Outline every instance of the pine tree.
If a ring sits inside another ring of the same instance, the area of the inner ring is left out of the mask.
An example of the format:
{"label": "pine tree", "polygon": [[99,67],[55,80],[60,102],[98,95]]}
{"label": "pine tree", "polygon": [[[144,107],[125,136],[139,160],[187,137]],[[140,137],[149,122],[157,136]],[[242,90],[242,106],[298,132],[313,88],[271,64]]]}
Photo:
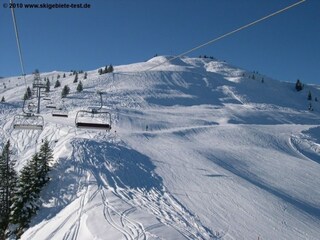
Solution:
{"label": "pine tree", "polygon": [[77,83],[78,81],[78,73],[76,73],[75,76],[73,83]]}
{"label": "pine tree", "polygon": [[67,77],[66,76],[65,72],[63,75],[63,78]]}
{"label": "pine tree", "polygon": [[297,91],[301,91],[303,88],[302,84],[299,79],[298,79],[296,83],[295,88]]}
{"label": "pine tree", "polygon": [[10,159],[10,141],[7,142],[3,149],[2,153],[0,157],[0,239],[5,239],[5,233],[9,223],[10,209],[11,204],[13,203],[13,199],[16,193],[17,175],[16,170],[15,172],[14,166],[15,162]]}
{"label": "pine tree", "polygon": [[60,74],[57,75],[57,80],[60,79]]}
{"label": "pine tree", "polygon": [[62,91],[61,96],[63,98],[65,98],[70,92],[70,87],[69,89],[68,85],[65,85]]}
{"label": "pine tree", "polygon": [[58,79],[55,83],[54,89],[55,88],[62,86],[61,85],[60,81]]}
{"label": "pine tree", "polygon": [[41,165],[40,164],[39,171],[39,175],[38,177],[41,181],[41,187],[43,187],[49,180],[49,178],[47,176],[48,173],[50,169],[50,164],[53,159],[53,152],[49,145],[49,141],[46,139],[40,148],[39,157]]}
{"label": "pine tree", "polygon": [[23,168],[21,172],[18,184],[18,190],[13,200],[13,204],[11,205],[10,222],[13,226],[11,227],[12,231],[12,235],[18,238],[20,237],[28,226],[32,216],[34,216],[39,208],[40,204],[40,200],[39,199],[41,190],[46,184],[49,180],[48,173],[50,169],[49,165],[53,159],[53,155],[52,150],[49,146],[49,141],[48,143],[47,138],[42,145],[39,153],[34,154],[32,158]]}
{"label": "pine tree", "polygon": [[22,235],[26,228],[28,228],[31,217],[35,214],[39,207],[39,194],[41,190],[39,186],[39,182],[37,173],[37,169],[40,164],[40,160],[37,152],[33,157],[31,161],[26,164],[21,171],[17,187],[18,189],[16,194],[13,199],[13,203],[11,206],[11,211],[9,220],[11,224],[13,224],[12,230],[12,234],[18,238]]}
{"label": "pine tree", "polygon": [[50,82],[48,78],[46,81],[46,85],[45,92],[50,92]]}
{"label": "pine tree", "polygon": [[4,95],[1,99],[1,102],[4,103],[5,102],[5,98]]}
{"label": "pine tree", "polygon": [[112,73],[114,70],[113,66],[110,64],[108,68],[107,72]]}
{"label": "pine tree", "polygon": [[29,86],[27,88],[27,92],[28,98],[29,100],[32,96],[32,92]]}
{"label": "pine tree", "polygon": [[28,98],[27,92],[26,92],[23,97],[23,100],[27,100]]}
{"label": "pine tree", "polygon": [[312,101],[312,95],[310,90],[308,93],[308,95],[307,100]]}
{"label": "pine tree", "polygon": [[83,86],[81,81],[80,81],[77,87],[77,92],[82,92],[83,90]]}
{"label": "pine tree", "polygon": [[32,92],[29,86],[28,86],[23,98],[23,100],[26,100],[31,98],[32,96]]}
{"label": "pine tree", "polygon": [[105,66],[104,71],[103,69],[103,73],[108,73],[108,66]]}
{"label": "pine tree", "polygon": [[99,75],[102,75],[103,74],[103,70],[100,68],[98,71]]}
{"label": "pine tree", "polygon": [[87,79],[87,72],[85,72],[84,75],[84,79]]}

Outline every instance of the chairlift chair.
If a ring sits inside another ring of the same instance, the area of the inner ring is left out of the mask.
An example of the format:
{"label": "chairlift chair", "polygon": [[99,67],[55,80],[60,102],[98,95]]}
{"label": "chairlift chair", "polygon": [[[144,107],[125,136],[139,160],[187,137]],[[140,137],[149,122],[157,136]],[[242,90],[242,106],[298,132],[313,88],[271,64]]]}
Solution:
{"label": "chairlift chair", "polygon": [[47,108],[56,109],[56,105],[51,102],[52,103],[47,104],[46,107]]}
{"label": "chairlift chair", "polygon": [[98,93],[100,96],[100,107],[87,110],[79,110],[76,115],[75,122],[76,127],[79,128],[83,128],[96,129],[110,131],[111,129],[111,113],[107,111],[103,111],[102,108],[102,94],[103,93],[99,92]]}
{"label": "chairlift chair", "polygon": [[13,129],[22,130],[43,130],[44,122],[44,121],[43,117],[39,115],[30,114],[26,113],[28,114],[22,114],[14,116],[13,125]]}
{"label": "chairlift chair", "polygon": [[15,115],[13,121],[13,129],[22,130],[43,130],[44,124],[44,120],[42,116],[40,115],[36,115],[32,112],[35,108],[35,105],[33,104],[28,104],[28,108],[29,112],[25,112],[25,101],[27,100],[24,100],[23,106],[22,108],[23,114]]}
{"label": "chairlift chair", "polygon": [[68,111],[65,106],[64,103],[63,99],[62,102],[60,104],[56,106],[55,110],[52,110],[52,116],[55,117],[64,117],[68,118]]}
{"label": "chairlift chair", "polygon": [[52,116],[55,117],[64,117],[68,118],[68,111],[64,108],[57,108],[57,109],[52,111]]}
{"label": "chairlift chair", "polygon": [[111,115],[110,113],[106,111],[94,110],[79,110],[76,115],[75,122],[76,127],[78,128],[82,128],[99,129],[108,131],[111,130]]}

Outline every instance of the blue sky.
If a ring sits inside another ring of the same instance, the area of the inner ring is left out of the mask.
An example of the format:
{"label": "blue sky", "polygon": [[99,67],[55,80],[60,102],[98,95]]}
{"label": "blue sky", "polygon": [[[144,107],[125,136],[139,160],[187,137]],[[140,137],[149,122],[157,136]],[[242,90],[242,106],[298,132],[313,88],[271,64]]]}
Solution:
{"label": "blue sky", "polygon": [[[55,70],[91,70],[109,64],[118,65],[144,61],[149,59],[156,54],[161,55],[177,55],[198,45],[289,5],[298,1],[294,0],[151,0],[20,0],[15,3],[91,3],[91,9],[15,9],[19,29],[26,72],[31,73],[36,68],[43,72]],[[259,72],[283,81],[295,81],[299,78],[305,83],[320,83],[320,0],[309,0],[290,10],[226,38],[220,41],[189,54],[189,56],[209,55],[245,69]],[[18,54],[10,10],[2,6],[10,0],[0,0],[0,76],[9,76],[21,74]]]}

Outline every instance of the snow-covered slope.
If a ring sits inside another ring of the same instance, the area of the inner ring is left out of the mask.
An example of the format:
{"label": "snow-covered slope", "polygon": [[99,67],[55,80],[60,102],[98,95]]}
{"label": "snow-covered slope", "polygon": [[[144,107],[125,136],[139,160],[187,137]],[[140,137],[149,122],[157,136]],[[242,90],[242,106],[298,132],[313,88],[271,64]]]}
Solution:
{"label": "snow-covered slope", "polygon": [[[69,119],[58,119],[51,116],[51,110],[45,107],[48,102],[42,100],[41,113],[45,120],[45,127],[43,132],[12,130],[13,115],[21,113],[21,98],[25,91],[24,80],[16,77],[0,79],[0,97],[4,96],[8,103],[0,104],[1,137],[11,140],[18,170],[22,167],[44,138],[48,139],[54,151],[55,164],[51,174],[52,180],[41,193],[43,205],[38,214],[32,221],[30,228],[23,234],[22,239],[318,239],[320,232],[320,103],[312,100],[313,111],[308,111],[307,93],[311,90],[313,98],[320,97],[319,86],[306,85],[302,91],[296,92],[293,83],[280,82],[259,74],[246,71],[217,60],[183,57],[146,71],[169,58],[160,55],[146,62],[114,67],[114,73],[98,75],[97,70],[88,72],[88,79],[83,80],[83,74],[78,75],[84,86],[84,92],[77,93],[73,75],[60,79],[62,86],[69,84],[72,93],[65,99],[64,105],[69,111]],[[99,105],[97,90],[104,91],[104,108],[112,113],[112,129],[109,133],[102,131],[75,128],[75,117],[78,110]],[[49,96],[54,104],[60,103],[61,88],[52,88]],[[48,77],[53,85],[58,73],[62,76],[63,72],[42,73],[41,77]],[[27,82],[31,84],[33,76],[27,75]]]}

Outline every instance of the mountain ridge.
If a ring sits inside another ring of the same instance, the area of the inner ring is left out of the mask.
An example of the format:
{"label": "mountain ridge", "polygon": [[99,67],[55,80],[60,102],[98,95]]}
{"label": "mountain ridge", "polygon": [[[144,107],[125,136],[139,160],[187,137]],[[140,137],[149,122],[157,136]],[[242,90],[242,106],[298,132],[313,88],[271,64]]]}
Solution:
{"label": "mountain ridge", "polygon": [[[46,137],[54,151],[54,167],[51,172],[51,181],[41,193],[42,205],[37,215],[33,218],[29,229],[22,235],[23,239],[259,239],[317,239],[320,227],[320,179],[318,175],[320,168],[319,104],[314,98],[320,95],[319,85],[306,85],[302,91],[297,92],[293,83],[281,82],[260,74],[246,71],[215,59],[181,57],[171,62],[162,63],[169,60],[171,56],[159,56],[145,62],[113,67],[115,72],[99,75],[97,70],[88,71],[88,78],[83,80],[83,74],[78,75],[85,89],[79,94],[76,90],[77,83],[73,83],[74,75],[69,76],[70,72],[56,71],[40,75],[51,80],[50,102],[41,100],[41,114],[44,118],[44,128],[42,132],[12,130],[13,115],[21,114],[21,101],[25,88],[23,80],[16,77],[1,79],[0,84],[6,83],[6,90],[1,85],[0,96],[4,95],[7,102],[0,104],[1,137],[12,142],[14,157],[18,160],[16,168],[20,170]],[[110,132],[75,128],[75,118],[78,110],[101,106],[98,91],[103,91],[103,109],[109,111],[112,117],[112,128]],[[45,105],[63,103],[60,97],[62,87],[67,83],[72,91],[64,100],[63,104],[69,111],[68,119],[54,118]],[[307,94],[310,89],[313,96],[313,111],[308,110]],[[61,75],[61,88],[52,88],[57,74]],[[32,83],[33,75],[26,75],[28,84]],[[64,72],[67,76],[62,78]]]}

